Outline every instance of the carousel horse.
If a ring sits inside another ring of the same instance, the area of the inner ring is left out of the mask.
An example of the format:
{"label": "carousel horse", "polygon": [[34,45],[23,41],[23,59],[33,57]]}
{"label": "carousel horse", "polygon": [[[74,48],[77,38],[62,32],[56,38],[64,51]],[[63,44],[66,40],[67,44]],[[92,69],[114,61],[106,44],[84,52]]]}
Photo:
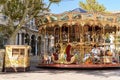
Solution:
{"label": "carousel horse", "polygon": [[44,64],[48,64],[48,55],[46,54],[45,53],[42,57],[42,61],[43,59],[42,63]]}
{"label": "carousel horse", "polygon": [[112,57],[110,56],[103,56],[103,63],[112,63]]}
{"label": "carousel horse", "polygon": [[112,52],[109,50],[107,50],[105,54],[107,56],[112,56]]}
{"label": "carousel horse", "polygon": [[100,63],[100,58],[97,56],[93,56],[89,54],[89,55],[84,57],[83,62],[86,64],[96,64]]}
{"label": "carousel horse", "polygon": [[105,55],[103,57],[103,63],[112,63],[112,52],[109,50],[108,49],[105,53]]}
{"label": "carousel horse", "polygon": [[89,54],[85,54],[85,58],[84,56],[83,61],[85,64],[92,64],[92,56]]}
{"label": "carousel horse", "polygon": [[113,33],[111,33],[110,36],[110,44],[111,42],[110,49],[113,54],[114,53],[115,47],[114,41],[115,39]]}

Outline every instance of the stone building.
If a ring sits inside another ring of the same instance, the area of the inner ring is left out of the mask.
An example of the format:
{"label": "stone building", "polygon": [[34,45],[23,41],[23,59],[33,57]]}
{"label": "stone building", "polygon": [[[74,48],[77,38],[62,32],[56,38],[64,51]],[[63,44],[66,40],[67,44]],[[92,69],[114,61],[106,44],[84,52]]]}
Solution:
{"label": "stone building", "polygon": [[[35,19],[31,19],[33,20],[29,20],[31,21],[26,24],[22,26],[24,27],[21,28],[21,31],[20,29],[16,37],[16,43],[14,44],[19,45],[30,45],[31,47],[31,54],[34,55],[38,55],[38,50],[37,52],[38,49],[37,48],[39,35],[38,37],[38,29],[36,25],[35,24]],[[7,18],[8,17],[4,16],[1,12],[0,15],[0,25],[2,26],[7,24],[8,23]],[[2,39],[1,40],[0,45],[1,47],[0,48],[4,48],[4,45],[8,44],[7,43],[7,38],[3,37],[2,34],[3,33],[0,33],[0,37],[4,38]],[[17,23],[18,22],[14,23],[17,24]]]}

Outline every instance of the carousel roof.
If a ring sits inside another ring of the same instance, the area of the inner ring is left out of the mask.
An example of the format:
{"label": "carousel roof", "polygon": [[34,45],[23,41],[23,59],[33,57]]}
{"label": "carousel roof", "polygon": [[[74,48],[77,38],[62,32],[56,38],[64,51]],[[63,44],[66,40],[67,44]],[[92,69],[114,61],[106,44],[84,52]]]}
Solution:
{"label": "carousel roof", "polygon": [[87,11],[81,8],[77,8],[75,9],[74,9],[70,12],[75,12],[86,13]]}
{"label": "carousel roof", "polygon": [[113,26],[119,26],[120,24],[120,15],[118,14],[112,13],[108,13],[92,12],[88,12],[85,10],[81,8],[76,8],[76,9],[66,12],[65,12],[61,14],[49,14],[41,17],[41,16],[36,18],[36,24],[39,26],[49,26],[62,25],[67,23],[69,25],[73,25],[77,23],[77,24],[84,25],[86,24],[91,25],[100,25],[104,26],[108,25]]}

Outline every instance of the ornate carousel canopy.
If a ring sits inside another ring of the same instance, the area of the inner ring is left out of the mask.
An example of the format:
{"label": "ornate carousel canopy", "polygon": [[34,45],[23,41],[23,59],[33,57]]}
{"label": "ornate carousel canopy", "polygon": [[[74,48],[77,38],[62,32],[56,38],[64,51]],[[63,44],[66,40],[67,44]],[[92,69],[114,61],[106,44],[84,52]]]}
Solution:
{"label": "ornate carousel canopy", "polygon": [[120,16],[119,14],[111,13],[106,13],[94,12],[96,13],[92,12],[88,12],[80,8],[76,8],[78,9],[75,9],[71,11],[62,13],[63,14],[51,14],[43,16],[38,16],[36,19],[36,25],[37,23],[38,27],[42,27],[43,25],[43,27],[47,26],[48,27],[52,27],[56,25],[60,25],[60,26],[64,24],[72,25],[76,24],[83,25],[89,24],[87,25],[94,25],[92,26],[96,25],[107,26],[105,25],[114,26],[119,26],[120,20]]}

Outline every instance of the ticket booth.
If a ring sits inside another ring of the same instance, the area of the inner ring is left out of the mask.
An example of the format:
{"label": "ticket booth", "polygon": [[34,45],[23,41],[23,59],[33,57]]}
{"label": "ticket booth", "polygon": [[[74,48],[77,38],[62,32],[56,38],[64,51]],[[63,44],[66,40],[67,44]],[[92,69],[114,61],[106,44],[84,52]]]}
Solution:
{"label": "ticket booth", "polygon": [[15,72],[24,71],[28,71],[30,68],[30,55],[29,57],[30,51],[30,46],[26,45],[6,45],[5,48],[5,71],[8,72],[10,71]]}

